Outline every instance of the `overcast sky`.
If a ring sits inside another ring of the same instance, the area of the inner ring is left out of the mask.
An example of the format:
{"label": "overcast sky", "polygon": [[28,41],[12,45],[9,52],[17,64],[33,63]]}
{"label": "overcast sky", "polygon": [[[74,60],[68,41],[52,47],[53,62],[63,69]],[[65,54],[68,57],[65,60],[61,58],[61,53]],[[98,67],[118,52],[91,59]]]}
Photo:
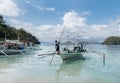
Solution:
{"label": "overcast sky", "polygon": [[0,14],[4,16],[7,23],[19,29],[19,28],[23,28],[34,35],[42,41],[51,41],[59,38],[64,27],[65,27],[65,29],[63,37],[64,38],[69,35],[71,39],[91,40],[96,41],[103,41],[106,37],[111,36],[120,36],[120,0],[0,0]]}

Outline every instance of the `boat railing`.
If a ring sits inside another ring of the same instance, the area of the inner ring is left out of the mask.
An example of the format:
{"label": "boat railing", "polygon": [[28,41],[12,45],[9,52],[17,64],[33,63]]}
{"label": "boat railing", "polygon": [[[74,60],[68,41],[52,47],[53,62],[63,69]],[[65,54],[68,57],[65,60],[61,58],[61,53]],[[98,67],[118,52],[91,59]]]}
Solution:
{"label": "boat railing", "polygon": [[67,48],[63,48],[62,51],[62,52],[66,54],[73,53],[77,53],[79,51],[72,49],[74,50],[71,50]]}

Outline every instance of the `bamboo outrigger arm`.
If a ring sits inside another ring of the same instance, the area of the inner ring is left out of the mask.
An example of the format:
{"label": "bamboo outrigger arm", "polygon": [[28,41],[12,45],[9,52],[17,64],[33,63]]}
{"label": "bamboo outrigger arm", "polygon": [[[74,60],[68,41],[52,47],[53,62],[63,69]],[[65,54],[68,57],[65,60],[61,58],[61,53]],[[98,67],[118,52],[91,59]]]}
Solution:
{"label": "bamboo outrigger arm", "polygon": [[25,55],[20,49],[19,52],[23,55]]}
{"label": "bamboo outrigger arm", "polygon": [[0,51],[0,52],[6,56],[8,56],[4,51]]}

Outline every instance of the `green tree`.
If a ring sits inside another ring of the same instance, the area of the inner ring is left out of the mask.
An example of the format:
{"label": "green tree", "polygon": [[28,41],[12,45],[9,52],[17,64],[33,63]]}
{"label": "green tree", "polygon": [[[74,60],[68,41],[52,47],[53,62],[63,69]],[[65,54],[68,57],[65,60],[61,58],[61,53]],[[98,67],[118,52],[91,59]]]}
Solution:
{"label": "green tree", "polygon": [[22,29],[14,29],[16,28],[9,26],[11,25],[6,24],[4,18],[3,20],[3,16],[0,15],[0,40],[4,40],[5,36],[6,33],[6,38],[9,39],[17,39],[19,34],[20,40],[20,41],[24,40],[28,40],[33,42],[34,43],[40,44],[39,40],[34,36],[28,32],[21,28]]}
{"label": "green tree", "polygon": [[116,36],[113,36],[106,38],[104,42],[101,44],[113,45],[120,45],[120,37]]}

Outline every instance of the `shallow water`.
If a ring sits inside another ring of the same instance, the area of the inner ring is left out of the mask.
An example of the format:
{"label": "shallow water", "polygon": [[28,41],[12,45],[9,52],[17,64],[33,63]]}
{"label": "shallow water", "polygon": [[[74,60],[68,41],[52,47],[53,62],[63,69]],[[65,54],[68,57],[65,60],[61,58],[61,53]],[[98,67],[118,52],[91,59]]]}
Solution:
{"label": "shallow water", "polygon": [[106,55],[105,62],[103,59],[102,55],[99,55],[95,53],[84,53],[83,55],[85,58],[85,60],[72,60],[64,62],[61,59],[58,55],[55,56],[51,65],[49,65],[53,55],[49,56],[48,55],[44,56],[38,56],[38,54],[48,52],[46,51],[52,50],[55,48],[52,46],[39,46],[44,50],[36,50],[25,53],[25,55],[12,55],[5,57],[0,57],[0,83],[119,83],[120,81],[120,50],[120,46],[110,46],[95,44],[89,44],[91,45],[87,45],[87,47],[93,49],[91,50],[96,50],[96,51],[101,53],[105,53]]}

